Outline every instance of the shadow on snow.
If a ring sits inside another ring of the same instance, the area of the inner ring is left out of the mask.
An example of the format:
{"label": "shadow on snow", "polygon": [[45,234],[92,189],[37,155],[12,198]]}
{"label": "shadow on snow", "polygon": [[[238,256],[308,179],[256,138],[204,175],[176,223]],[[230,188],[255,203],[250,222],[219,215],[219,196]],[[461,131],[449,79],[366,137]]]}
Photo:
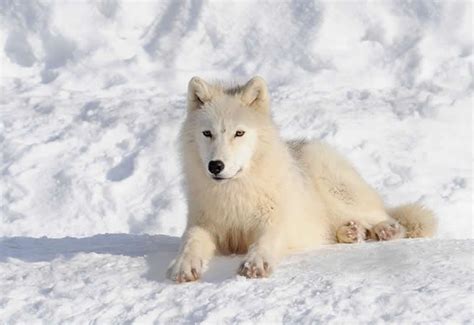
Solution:
{"label": "shadow on snow", "polygon": [[[70,259],[78,254],[89,253],[135,257],[144,257],[147,263],[148,269],[143,276],[149,280],[161,282],[166,281],[166,269],[178,252],[181,238],[163,235],[104,234],[81,238],[68,237],[58,238],[6,237],[0,238],[0,262],[6,262],[9,258],[18,259],[27,262],[49,262],[57,258]],[[219,282],[234,277],[241,259],[240,257],[218,257],[213,259],[202,280],[206,282]]]}

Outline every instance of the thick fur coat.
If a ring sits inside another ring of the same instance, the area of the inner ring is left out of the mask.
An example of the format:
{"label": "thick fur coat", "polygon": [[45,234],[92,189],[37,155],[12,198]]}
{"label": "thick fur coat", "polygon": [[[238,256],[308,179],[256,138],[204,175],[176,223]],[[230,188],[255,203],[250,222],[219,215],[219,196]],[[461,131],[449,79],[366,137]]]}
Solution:
{"label": "thick fur coat", "polygon": [[434,235],[436,227],[435,219],[430,211],[417,204],[411,204],[387,210],[377,192],[367,184],[350,164],[334,150],[319,141],[282,141],[270,113],[270,100],[266,84],[262,78],[254,77],[246,85],[227,88],[219,84],[210,84],[195,76],[189,83],[187,116],[181,131],[181,150],[188,204],[188,221],[179,254],[169,267],[168,276],[178,282],[197,280],[214,254],[247,254],[237,273],[249,277],[267,277],[278,263],[279,259],[290,251],[311,248],[330,243],[354,243],[366,240],[387,240],[405,237],[425,237]]}

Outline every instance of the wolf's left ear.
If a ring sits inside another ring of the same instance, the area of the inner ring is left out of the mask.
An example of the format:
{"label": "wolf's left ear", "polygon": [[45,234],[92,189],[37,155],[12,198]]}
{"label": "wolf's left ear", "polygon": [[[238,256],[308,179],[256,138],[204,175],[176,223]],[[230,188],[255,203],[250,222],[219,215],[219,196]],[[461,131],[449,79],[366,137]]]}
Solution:
{"label": "wolf's left ear", "polygon": [[259,76],[255,76],[247,82],[243,88],[242,96],[241,99],[244,104],[263,112],[268,112],[269,110],[270,100],[267,88],[266,83],[263,78]]}

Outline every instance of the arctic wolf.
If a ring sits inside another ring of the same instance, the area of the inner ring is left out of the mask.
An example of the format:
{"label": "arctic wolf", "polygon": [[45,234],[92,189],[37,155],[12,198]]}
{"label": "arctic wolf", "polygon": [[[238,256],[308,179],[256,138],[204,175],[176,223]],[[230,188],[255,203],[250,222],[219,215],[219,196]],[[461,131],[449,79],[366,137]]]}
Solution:
{"label": "arctic wolf", "polygon": [[237,273],[250,278],[266,277],[272,272],[280,258],[290,251],[332,243],[356,243],[368,240],[390,240],[405,237],[424,237],[433,235],[437,224],[431,212],[418,204],[409,204],[391,209],[385,207],[379,195],[365,182],[348,161],[328,146],[318,141],[283,141],[270,115],[270,98],[265,82],[261,77],[254,77],[243,86],[227,87],[221,84],[210,84],[195,76],[188,84],[187,116],[181,131],[181,146],[188,205],[188,221],[179,254],[169,267],[168,276],[177,283],[198,280],[214,254],[247,254]]}

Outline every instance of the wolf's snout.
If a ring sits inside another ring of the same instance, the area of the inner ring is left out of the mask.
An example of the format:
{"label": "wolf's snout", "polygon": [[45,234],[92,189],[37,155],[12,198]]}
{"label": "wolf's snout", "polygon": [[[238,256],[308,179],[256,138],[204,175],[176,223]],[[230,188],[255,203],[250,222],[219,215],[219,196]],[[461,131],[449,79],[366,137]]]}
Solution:
{"label": "wolf's snout", "polygon": [[217,175],[223,170],[225,166],[223,162],[220,160],[214,160],[209,162],[208,167],[209,172],[215,175]]}

